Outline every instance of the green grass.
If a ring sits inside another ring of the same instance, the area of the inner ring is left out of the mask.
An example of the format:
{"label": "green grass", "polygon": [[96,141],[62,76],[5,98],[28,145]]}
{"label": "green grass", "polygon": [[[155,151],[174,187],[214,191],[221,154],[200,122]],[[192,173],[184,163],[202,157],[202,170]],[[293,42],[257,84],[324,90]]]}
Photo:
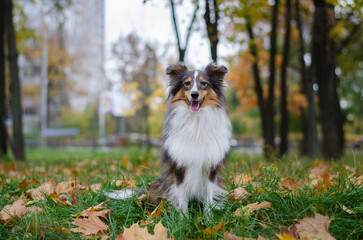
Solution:
{"label": "green grass", "polygon": [[[176,239],[221,239],[225,230],[241,237],[256,238],[260,235],[268,239],[277,239],[275,234],[290,226],[299,219],[319,213],[333,218],[329,230],[336,239],[363,239],[363,191],[362,184],[358,185],[354,183],[355,179],[362,174],[363,155],[347,156],[339,162],[328,162],[327,172],[335,177],[328,183],[321,180],[315,181],[316,186],[309,177],[309,170],[322,163],[321,159],[313,161],[293,155],[267,162],[259,154],[243,154],[231,152],[226,167],[222,174],[225,180],[226,189],[231,190],[239,186],[230,180],[243,172],[253,179],[243,187],[253,196],[240,204],[237,200],[229,200],[223,210],[213,210],[213,217],[208,217],[203,214],[200,204],[194,203],[190,205],[188,217],[182,217],[170,204],[166,203],[161,216],[147,227],[151,233],[155,223],[161,220],[163,224]],[[22,193],[41,184],[47,179],[53,179],[57,182],[75,179],[86,185],[102,182],[104,191],[115,187],[110,181],[114,179],[135,179],[137,187],[146,188],[147,184],[158,177],[158,150],[153,150],[150,157],[144,150],[133,148],[108,151],[78,150],[27,150],[28,162],[15,165],[15,171],[10,171],[13,167],[9,161],[1,160],[0,164],[5,168],[0,169],[0,209],[16,200]],[[11,225],[0,224],[0,239],[83,239],[79,234],[63,232],[61,228],[69,230],[73,228],[71,216],[89,207],[97,205],[107,198],[100,192],[87,191],[78,195],[78,203],[73,206],[62,206],[48,198],[34,204],[44,209],[42,214],[27,214],[23,217],[14,219]],[[140,205],[134,197],[125,201],[111,200],[105,203],[112,213],[106,223],[110,229],[109,235],[111,240],[123,232],[123,227],[129,227],[134,223],[147,220],[147,213],[155,209],[147,203]],[[303,179],[304,184],[300,189],[287,190],[280,187],[281,178]],[[270,201],[272,208],[251,212],[243,208],[247,203]],[[214,226],[221,222],[225,223],[223,229],[210,237],[203,232],[205,228]],[[237,217],[233,214],[239,207],[243,213],[241,217]],[[25,187],[22,182],[25,178],[27,182],[36,180]],[[353,211],[354,215],[344,211],[343,206]]]}

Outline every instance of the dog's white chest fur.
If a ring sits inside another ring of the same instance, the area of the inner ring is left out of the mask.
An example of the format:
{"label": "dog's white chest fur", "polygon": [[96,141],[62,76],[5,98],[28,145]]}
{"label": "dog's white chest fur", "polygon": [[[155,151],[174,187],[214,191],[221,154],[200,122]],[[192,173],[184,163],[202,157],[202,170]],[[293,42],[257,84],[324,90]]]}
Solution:
{"label": "dog's white chest fur", "polygon": [[167,123],[164,135],[164,146],[178,166],[189,168],[205,168],[207,169],[218,166],[223,161],[225,156],[230,151],[231,129],[231,125],[226,112],[223,108],[202,107],[198,112],[192,112],[186,104],[181,104],[175,108],[171,114],[169,119],[166,119]]}
{"label": "dog's white chest fur", "polygon": [[204,107],[197,112],[192,112],[185,104],[181,104],[171,112],[166,120],[166,127],[164,133],[164,147],[178,166],[186,169],[183,182],[179,185],[170,186],[170,200],[178,208],[186,213],[189,200],[195,198],[206,202],[208,206],[213,205],[214,199],[218,196],[222,196],[226,192],[215,183],[209,180],[209,176],[211,169],[221,164],[226,156],[230,149],[231,131],[231,125],[226,112],[223,108]]}

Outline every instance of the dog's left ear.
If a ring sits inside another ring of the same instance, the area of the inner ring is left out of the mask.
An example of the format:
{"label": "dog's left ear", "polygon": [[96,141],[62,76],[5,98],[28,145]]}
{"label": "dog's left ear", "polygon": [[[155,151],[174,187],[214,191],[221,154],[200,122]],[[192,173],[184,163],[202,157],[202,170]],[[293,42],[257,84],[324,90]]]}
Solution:
{"label": "dog's left ear", "polygon": [[226,67],[222,65],[216,65],[215,63],[211,63],[205,68],[205,72],[210,76],[217,77],[217,79],[222,80],[224,80],[223,79],[225,75],[228,71]]}

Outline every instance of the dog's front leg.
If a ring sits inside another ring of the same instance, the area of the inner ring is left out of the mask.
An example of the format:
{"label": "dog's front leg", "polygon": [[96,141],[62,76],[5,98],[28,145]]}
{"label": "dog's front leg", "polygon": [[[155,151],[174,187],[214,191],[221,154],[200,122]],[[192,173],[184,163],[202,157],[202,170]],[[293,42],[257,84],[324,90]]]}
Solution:
{"label": "dog's front leg", "polygon": [[225,203],[225,198],[228,193],[228,192],[224,190],[217,184],[211,181],[209,181],[207,185],[207,195],[205,199],[205,206],[204,210],[205,214],[209,215],[211,210],[211,208],[219,209],[223,208],[223,207]]}
{"label": "dog's front leg", "polygon": [[170,198],[171,202],[175,208],[177,210],[181,212],[181,214],[188,214],[188,194],[186,190],[180,185],[179,186],[175,185],[171,188],[170,194]]}

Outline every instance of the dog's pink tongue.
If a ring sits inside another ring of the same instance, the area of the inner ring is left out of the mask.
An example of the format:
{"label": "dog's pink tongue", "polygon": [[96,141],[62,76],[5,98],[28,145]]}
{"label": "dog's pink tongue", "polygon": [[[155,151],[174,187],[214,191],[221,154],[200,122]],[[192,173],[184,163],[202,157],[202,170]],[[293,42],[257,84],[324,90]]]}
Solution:
{"label": "dog's pink tongue", "polygon": [[192,111],[196,112],[197,111],[199,110],[199,102],[197,101],[192,101],[190,106]]}

